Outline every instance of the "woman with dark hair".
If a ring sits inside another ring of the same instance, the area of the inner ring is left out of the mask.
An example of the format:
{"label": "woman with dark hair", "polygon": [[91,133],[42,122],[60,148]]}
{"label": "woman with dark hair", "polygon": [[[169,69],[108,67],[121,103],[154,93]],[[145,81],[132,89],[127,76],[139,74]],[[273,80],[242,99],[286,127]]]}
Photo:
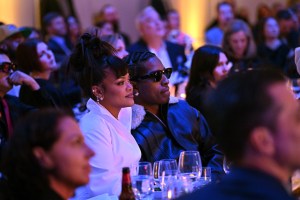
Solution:
{"label": "woman with dark hair", "polygon": [[217,176],[224,173],[222,167],[222,153],[219,151],[205,119],[196,109],[191,107],[184,101],[170,96],[169,85],[169,79],[172,72],[172,68],[165,68],[157,56],[150,52],[147,51],[143,52],[134,52],[125,58],[130,68],[130,76],[135,88],[139,95],[134,97],[135,104],[132,108],[133,112],[132,123],[132,135],[134,136],[142,151],[142,159],[147,161],[154,162],[163,159],[178,159],[181,152],[187,150],[200,151],[203,166],[207,166],[212,167],[213,181],[217,180]]}
{"label": "woman with dark hair", "polygon": [[125,62],[114,55],[115,51],[112,46],[96,37],[89,34],[84,34],[81,38],[70,58],[69,66],[77,78],[85,96],[89,98],[87,103],[87,107],[90,112],[81,118],[80,125],[86,139],[87,143],[96,153],[95,157],[91,161],[92,170],[90,183],[84,187],[78,189],[76,199],[87,199],[97,195],[108,193],[110,195],[120,195],[121,189],[122,167],[130,167],[137,164],[141,155],[138,145],[130,132],[131,114],[125,107],[133,106],[133,89],[129,79],[128,68]]}
{"label": "woman with dark hair", "polygon": [[230,70],[234,72],[243,71],[249,69],[257,68],[259,63],[256,56],[256,45],[253,38],[251,29],[244,21],[240,20],[233,20],[228,26],[225,30],[222,45],[222,47],[229,59],[233,64],[232,70]]}
{"label": "woman with dark hair", "polygon": [[224,51],[220,47],[209,45],[204,45],[196,50],[193,56],[192,61],[190,72],[189,79],[186,89],[186,99],[189,104],[194,107],[198,109],[205,117],[205,110],[203,106],[203,102],[205,97],[210,90],[216,86],[217,82],[225,78],[229,71],[232,64],[228,62],[227,56],[226,56]]}
{"label": "woman with dark hair", "polygon": [[55,110],[42,110],[31,113],[23,119],[19,121],[9,142],[4,152],[4,157],[2,169],[3,174],[0,187],[0,199],[7,200],[19,200],[23,199],[38,200],[66,200],[73,196],[74,192],[77,187],[88,183],[90,170],[89,160],[95,153],[85,144],[83,136],[77,123],[72,117],[61,111]]}
{"label": "woman with dark hair", "polygon": [[[33,77],[40,86],[41,90],[37,92],[30,90],[30,88],[25,85],[21,87],[19,96],[21,101],[29,105],[35,106],[36,108],[51,107],[62,108],[67,110],[72,113],[71,107],[69,103],[66,98],[61,91],[54,87],[54,86],[49,80],[52,72],[57,69],[56,61],[52,52],[44,42],[40,40],[36,39],[32,39],[24,42],[20,44],[17,50],[17,60],[21,70]],[[45,97],[44,100],[40,100],[41,95]]]}

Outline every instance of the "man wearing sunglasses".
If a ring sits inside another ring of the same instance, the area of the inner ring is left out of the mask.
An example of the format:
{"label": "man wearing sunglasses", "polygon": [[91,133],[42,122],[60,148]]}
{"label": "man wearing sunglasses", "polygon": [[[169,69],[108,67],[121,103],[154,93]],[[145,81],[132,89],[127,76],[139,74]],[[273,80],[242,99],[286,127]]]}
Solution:
{"label": "man wearing sunglasses", "polygon": [[24,84],[29,86],[33,90],[39,90],[40,88],[36,81],[28,75],[22,72],[16,70],[15,66],[4,51],[0,50],[0,152],[1,154],[1,149],[4,144],[9,138],[13,131],[13,127],[16,120],[29,111],[33,110],[35,108],[22,103],[17,97],[13,96],[7,94],[8,91],[12,89],[13,85],[22,85]]}
{"label": "man wearing sunglasses", "polygon": [[204,117],[196,109],[189,106],[186,102],[170,96],[169,85],[169,79],[172,73],[172,69],[164,67],[162,63],[155,54],[148,52],[137,52],[130,54],[125,59],[129,66],[130,79],[134,88],[134,98],[135,104],[132,108],[132,134],[139,145],[142,153],[142,160],[153,162],[163,159],[178,159],[181,152],[187,150],[200,151],[203,166],[207,166],[212,167],[213,181],[216,181],[223,172],[222,163],[223,155],[218,149],[216,144]]}

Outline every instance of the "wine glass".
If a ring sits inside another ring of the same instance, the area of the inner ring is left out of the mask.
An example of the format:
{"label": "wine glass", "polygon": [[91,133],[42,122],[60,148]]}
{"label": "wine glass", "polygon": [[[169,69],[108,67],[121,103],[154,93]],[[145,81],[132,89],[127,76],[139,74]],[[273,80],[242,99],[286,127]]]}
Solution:
{"label": "wine glass", "polygon": [[152,192],[153,185],[152,166],[150,162],[139,162],[137,169],[137,174],[133,176],[132,177],[132,186],[135,193],[137,199],[143,199],[148,197],[151,196]]}
{"label": "wine glass", "polygon": [[176,179],[178,172],[177,161],[174,159],[164,159],[159,161],[158,172],[158,176],[162,189],[173,180]]}
{"label": "wine glass", "polygon": [[184,177],[186,179],[190,179],[193,184],[200,180],[202,169],[202,165],[200,155],[201,154],[197,151],[184,151],[180,153],[179,160],[179,167],[178,167],[180,175]]}
{"label": "wine glass", "polygon": [[228,161],[224,155],[223,164],[223,169],[226,174],[230,173],[230,170],[232,166],[232,162]]}

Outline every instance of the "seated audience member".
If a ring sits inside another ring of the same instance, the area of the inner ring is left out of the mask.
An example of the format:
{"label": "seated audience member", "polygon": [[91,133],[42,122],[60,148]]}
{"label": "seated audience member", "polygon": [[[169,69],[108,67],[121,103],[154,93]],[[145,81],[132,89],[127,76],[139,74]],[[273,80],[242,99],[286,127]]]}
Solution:
{"label": "seated audience member", "polygon": [[113,46],[116,51],[115,54],[118,57],[122,59],[123,58],[128,55],[128,52],[126,50],[124,41],[121,35],[117,34],[113,34],[113,35],[100,36],[101,40],[108,42],[111,46]]}
{"label": "seated audience member", "polygon": [[220,47],[209,45],[204,45],[196,50],[193,56],[192,63],[189,76],[189,80],[186,89],[186,101],[192,106],[196,108],[206,117],[206,112],[208,112],[204,105],[204,100],[207,95],[211,90],[215,88],[218,82],[226,77],[231,67],[231,63],[228,63],[228,60],[224,52]]}
{"label": "seated audience member", "polygon": [[0,28],[0,48],[5,50],[6,51],[7,51],[9,58],[14,62],[15,62],[16,52],[16,50],[19,44],[23,42],[31,33],[31,30],[27,28],[25,28],[21,29],[12,24],[7,24],[9,25],[1,25]]}
{"label": "seated audience member", "polygon": [[102,36],[103,35],[110,35],[115,34],[113,27],[113,26],[110,22],[106,21],[101,21],[97,23],[96,26],[97,27],[99,28],[99,32],[98,34]]}
{"label": "seated audience member", "polygon": [[138,41],[128,48],[128,51],[131,53],[139,51],[149,51],[153,53],[160,59],[164,66],[173,68],[173,72],[170,78],[170,82],[171,92],[173,96],[176,95],[176,90],[178,85],[187,79],[187,69],[184,65],[186,58],[183,46],[173,43],[164,40],[165,29],[159,15],[156,10],[152,7],[148,6],[141,12],[137,18],[137,27],[140,33],[141,37]]}
{"label": "seated audience member", "polygon": [[115,51],[112,46],[96,37],[89,34],[84,34],[71,56],[69,65],[77,77],[86,97],[88,97],[87,107],[90,112],[83,116],[80,121],[80,126],[83,132],[88,145],[97,153],[90,163],[92,167],[91,179],[88,185],[78,189],[75,199],[87,199],[98,195],[107,193],[110,195],[119,195],[121,191],[122,167],[130,167],[137,164],[141,156],[140,150],[135,140],[130,132],[131,112],[126,111],[124,116],[123,109],[134,104],[133,97],[133,89],[129,79],[128,68],[125,62],[113,55]]}
{"label": "seated audience member", "polygon": [[291,196],[290,185],[290,178],[295,170],[300,167],[300,123],[299,116],[300,110],[298,101],[296,100],[285,76],[279,72],[263,69],[244,72],[235,74],[220,82],[217,87],[211,94],[207,100],[208,104],[212,111],[208,121],[212,124],[213,130],[225,155],[234,165],[230,170],[229,174],[225,175],[219,183],[210,185],[180,199],[187,199],[191,200],[196,199],[220,199],[224,200],[239,199],[289,200],[296,199]]}
{"label": "seated audience member", "polygon": [[95,154],[84,142],[84,138],[78,125],[75,120],[64,112],[56,110],[43,110],[31,113],[20,121],[17,125],[11,139],[5,149],[4,153],[3,172],[3,176],[0,182],[0,199],[5,200],[19,200],[23,199],[38,200],[67,200],[74,195],[74,192],[77,187],[88,183],[89,179],[89,174],[91,170],[89,163],[89,159]]}
{"label": "seated audience member", "polygon": [[208,44],[221,46],[223,44],[222,43],[224,32],[228,25],[234,18],[233,6],[229,3],[224,1],[222,2],[220,2],[217,6],[217,24],[208,29],[205,34],[205,42]]}
{"label": "seated audience member", "polygon": [[292,49],[285,43],[279,38],[279,26],[275,18],[271,17],[267,17],[261,21],[261,30],[260,34],[262,38],[262,42],[257,45],[257,54],[260,60],[262,65],[268,65],[271,67],[278,69],[289,77],[291,78],[295,78],[296,69],[295,64],[291,61],[293,61],[294,53]]}
{"label": "seated audience member", "polygon": [[228,57],[229,60],[233,62],[233,66],[230,71],[236,72],[246,70],[250,68],[251,69],[258,67],[258,61],[256,57],[256,46],[252,34],[251,30],[245,22],[241,20],[233,20],[228,26],[224,34],[223,42],[222,47]]}
{"label": "seated audience member", "polygon": [[222,153],[218,150],[217,146],[204,117],[194,108],[190,107],[187,103],[174,97],[170,97],[170,93],[168,84],[172,69],[164,67],[162,63],[155,54],[148,52],[138,52],[130,54],[126,57],[126,61],[129,65],[130,69],[130,77],[136,91],[140,95],[134,96],[135,104],[133,107],[132,126],[132,133],[140,147],[142,152],[142,160],[153,162],[163,159],[178,159],[181,152],[187,150],[192,150],[199,151],[201,155],[203,165],[212,167],[213,176],[218,175],[223,173],[222,164]]}
{"label": "seated audience member", "polygon": [[0,50],[0,101],[1,99],[0,106],[0,155],[1,153],[1,148],[7,141],[11,136],[15,124],[18,119],[26,113],[34,109],[34,108],[23,103],[17,97],[6,94],[14,85],[25,85],[31,89],[29,90],[39,90],[40,88],[37,82],[33,78],[28,75],[24,73],[19,71],[15,71],[15,65],[11,61],[4,50]]}
{"label": "seated audience member", "polygon": [[75,46],[78,41],[79,37],[80,39],[81,33],[81,28],[80,24],[78,20],[75,16],[68,16],[66,20],[67,27],[68,33],[69,38],[72,44],[72,46]]}
{"label": "seated audience member", "polygon": [[25,85],[21,86],[20,92],[19,96],[20,100],[29,105],[34,106],[38,108],[49,107],[53,107],[65,109],[71,113],[71,107],[65,96],[63,95],[61,91],[54,87],[54,86],[49,80],[50,76],[53,71],[57,69],[57,65],[53,53],[43,41],[36,39],[31,39],[24,42],[20,44],[17,50],[17,58],[18,64],[22,70],[31,76],[39,85],[41,89],[38,91],[32,91],[29,87]]}

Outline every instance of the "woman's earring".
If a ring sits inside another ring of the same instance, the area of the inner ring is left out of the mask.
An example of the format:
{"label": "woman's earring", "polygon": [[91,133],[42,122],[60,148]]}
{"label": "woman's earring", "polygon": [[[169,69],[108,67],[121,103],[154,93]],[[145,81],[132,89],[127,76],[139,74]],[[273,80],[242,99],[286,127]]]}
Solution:
{"label": "woman's earring", "polygon": [[134,94],[134,96],[138,96],[139,94],[139,92],[137,90]]}
{"label": "woman's earring", "polygon": [[100,98],[101,102],[104,98],[102,95]]}

